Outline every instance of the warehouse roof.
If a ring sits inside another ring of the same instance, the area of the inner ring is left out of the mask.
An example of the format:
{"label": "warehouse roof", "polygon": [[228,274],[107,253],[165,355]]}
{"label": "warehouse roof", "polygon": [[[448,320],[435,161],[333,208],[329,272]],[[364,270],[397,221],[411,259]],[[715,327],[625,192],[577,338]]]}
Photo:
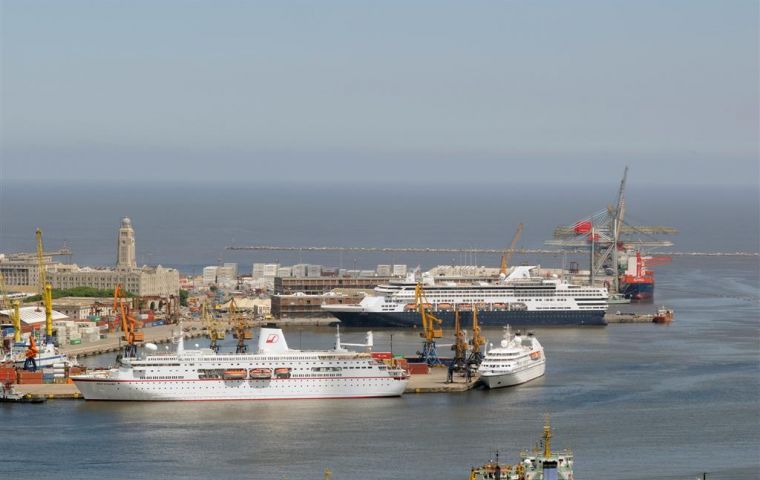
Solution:
{"label": "warehouse roof", "polygon": [[[19,309],[21,322],[31,326],[45,322],[45,313],[44,308],[35,306],[31,306],[27,307],[22,307]],[[54,321],[68,319],[68,316],[60,312],[54,310],[52,313],[52,318]],[[10,317],[12,310],[0,310],[0,316]]]}

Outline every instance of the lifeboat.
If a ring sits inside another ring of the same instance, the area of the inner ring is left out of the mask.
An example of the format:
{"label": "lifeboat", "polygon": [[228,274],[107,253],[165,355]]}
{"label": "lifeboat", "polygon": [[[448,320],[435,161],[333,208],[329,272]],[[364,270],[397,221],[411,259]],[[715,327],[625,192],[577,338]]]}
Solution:
{"label": "lifeboat", "polygon": [[462,304],[458,304],[458,308],[461,312],[462,311],[472,310],[472,304],[466,303],[460,303]]}
{"label": "lifeboat", "polygon": [[492,306],[494,310],[506,310],[507,308],[507,304],[505,303],[494,303]]}
{"label": "lifeboat", "polygon": [[247,376],[247,371],[244,369],[228,369],[223,372],[223,378],[226,380],[244,380]]}
{"label": "lifeboat", "polygon": [[270,379],[272,375],[272,370],[265,368],[257,368],[249,370],[249,377],[252,379]]}
{"label": "lifeboat", "polygon": [[405,308],[406,311],[416,311],[417,308],[416,304],[410,303],[411,304],[406,304],[404,308]]}
{"label": "lifeboat", "polygon": [[437,306],[438,310],[441,310],[448,311],[452,310],[452,305],[448,303],[439,303]]}
{"label": "lifeboat", "polygon": [[275,377],[281,379],[285,379],[290,378],[291,374],[291,369],[289,368],[276,368],[275,371]]}
{"label": "lifeboat", "polygon": [[537,360],[539,359],[541,355],[540,352],[536,351],[537,352],[533,352],[530,354],[530,358],[533,360]]}

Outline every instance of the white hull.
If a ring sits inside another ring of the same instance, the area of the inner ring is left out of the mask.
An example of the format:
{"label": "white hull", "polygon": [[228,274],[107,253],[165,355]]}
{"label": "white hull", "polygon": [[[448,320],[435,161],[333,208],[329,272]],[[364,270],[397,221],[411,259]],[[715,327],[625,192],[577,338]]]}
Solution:
{"label": "white hull", "polygon": [[512,386],[522,384],[539,377],[543,376],[545,372],[545,359],[516,371],[500,373],[497,372],[484,374],[480,375],[480,381],[488,387],[492,389]]}
{"label": "white hull", "polygon": [[74,382],[86,400],[164,401],[262,400],[296,399],[390,397],[402,395],[407,385],[407,379],[395,379],[391,377],[379,378],[272,379],[264,380],[177,380],[173,381],[153,380],[134,380],[124,381],[100,379],[85,377],[73,377]]}

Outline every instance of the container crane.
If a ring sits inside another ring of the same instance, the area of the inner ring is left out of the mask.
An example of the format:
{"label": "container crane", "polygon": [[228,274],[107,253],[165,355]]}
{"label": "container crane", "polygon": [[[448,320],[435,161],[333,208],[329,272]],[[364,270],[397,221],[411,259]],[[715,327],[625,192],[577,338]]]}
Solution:
{"label": "container crane", "polygon": [[428,303],[425,297],[421,283],[417,283],[415,290],[415,298],[417,309],[421,317],[423,332],[420,332],[420,336],[424,339],[422,351],[418,353],[420,359],[424,361],[429,365],[440,365],[441,361],[438,357],[436,343],[436,339],[443,337],[443,332],[441,326],[443,321],[428,311]]}
{"label": "container crane", "polygon": [[511,260],[514,250],[523,230],[524,226],[521,222],[517,228],[514,235],[511,243],[509,249],[505,251],[501,258],[501,262],[500,275],[507,275],[508,264]]}
{"label": "container crane", "polygon": [[46,267],[44,259],[43,237],[41,229],[36,228],[36,240],[37,256],[39,272],[39,280],[40,292],[43,302],[45,313],[45,321],[46,343],[54,343],[53,335],[52,312],[52,286],[47,282],[46,273]]}

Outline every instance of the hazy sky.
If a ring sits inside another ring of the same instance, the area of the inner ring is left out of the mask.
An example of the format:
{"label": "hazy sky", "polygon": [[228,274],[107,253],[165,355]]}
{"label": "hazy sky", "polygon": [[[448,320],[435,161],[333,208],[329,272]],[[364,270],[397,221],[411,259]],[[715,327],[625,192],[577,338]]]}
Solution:
{"label": "hazy sky", "polygon": [[632,166],[631,176],[642,183],[758,184],[758,5],[757,1],[441,1],[117,1],[54,1],[2,1],[2,179],[52,178],[57,179],[296,181],[379,181],[396,180],[518,182],[617,181],[626,162]]}

